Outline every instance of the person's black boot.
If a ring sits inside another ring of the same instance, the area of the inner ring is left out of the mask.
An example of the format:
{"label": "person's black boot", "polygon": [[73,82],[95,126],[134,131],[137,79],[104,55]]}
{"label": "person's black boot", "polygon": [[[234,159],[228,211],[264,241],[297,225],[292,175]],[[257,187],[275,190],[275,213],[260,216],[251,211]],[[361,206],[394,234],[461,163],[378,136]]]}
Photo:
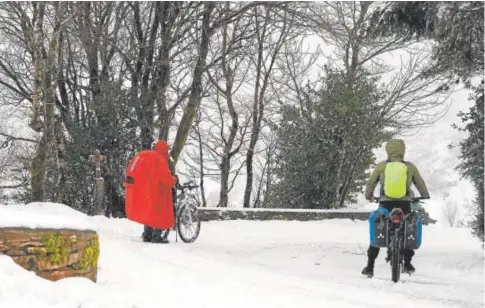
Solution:
{"label": "person's black boot", "polygon": [[411,263],[411,261],[414,255],[414,251],[410,250],[406,250],[402,253],[404,253],[404,266],[405,272],[409,273],[410,274],[415,272],[415,268],[414,267]]}
{"label": "person's black boot", "polygon": [[391,258],[391,252],[388,248],[387,252],[386,259],[385,258],[386,263],[390,262]]}
{"label": "person's black boot", "polygon": [[368,276],[369,278],[374,276],[374,270],[373,268],[365,267],[364,268],[362,271],[362,275]]}
{"label": "person's black boot", "polygon": [[415,272],[415,269],[413,265],[409,262],[407,263],[405,263],[404,266],[406,272],[410,274]]}
{"label": "person's black boot", "polygon": [[165,244],[169,243],[168,239],[162,237],[161,235],[157,234],[155,235],[153,235],[151,241],[153,243],[160,243]]}
{"label": "person's black boot", "polygon": [[369,257],[367,264],[367,266],[363,268],[362,272],[362,276],[363,275],[370,277],[373,277],[374,275],[374,265],[375,259],[370,259]]}
{"label": "person's black boot", "polygon": [[152,240],[152,234],[149,232],[143,232],[141,237],[142,237],[143,242],[151,242]]}

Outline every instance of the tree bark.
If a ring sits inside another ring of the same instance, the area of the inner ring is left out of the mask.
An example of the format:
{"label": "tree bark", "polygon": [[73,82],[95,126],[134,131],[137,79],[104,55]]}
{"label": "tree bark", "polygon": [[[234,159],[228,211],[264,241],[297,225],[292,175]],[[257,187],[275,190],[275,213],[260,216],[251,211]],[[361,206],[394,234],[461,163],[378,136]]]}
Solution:
{"label": "tree bark", "polygon": [[[31,43],[33,55],[35,75],[33,105],[33,113],[30,125],[36,132],[41,132],[45,125],[40,120],[40,114],[42,94],[42,81],[43,77],[42,70],[42,51],[41,53],[42,44],[43,24],[45,9],[45,3],[40,3],[34,9],[37,13],[37,21],[34,32],[33,41]],[[44,130],[39,143],[36,148],[36,152],[31,167],[31,201],[35,202],[37,201],[42,202],[45,198],[45,189],[46,159],[49,141],[47,132]]]}
{"label": "tree bark", "polygon": [[202,80],[202,76],[205,70],[206,60],[208,52],[210,37],[212,33],[210,29],[210,22],[213,11],[215,7],[215,3],[211,2],[205,2],[204,7],[201,34],[198,59],[194,69],[190,95],[181,120],[176,136],[174,144],[172,148],[171,155],[176,165],[180,157],[194,119],[201,100],[201,95],[203,91]]}
{"label": "tree bark", "polygon": [[64,203],[66,198],[67,186],[67,181],[66,174],[67,170],[66,155],[66,141],[64,135],[64,131],[61,119],[56,119],[55,124],[55,135],[57,154],[57,186],[55,199],[57,203]]}
{"label": "tree bark", "polygon": [[[231,159],[235,153],[232,149],[234,144],[239,126],[238,116],[234,106],[232,94],[233,90],[233,72],[227,62],[226,56],[227,52],[227,25],[225,25],[223,33],[223,52],[221,64],[224,78],[225,80],[225,87],[224,91],[226,102],[231,119],[231,125],[229,135],[224,145],[224,150],[220,167],[221,167],[221,178],[220,201],[219,200],[220,207],[228,207],[229,178],[231,167]],[[222,116],[221,119],[223,121]]]}
{"label": "tree bark", "polygon": [[59,38],[63,14],[61,9],[59,3],[54,3],[56,14],[56,21],[49,44],[47,53],[43,53],[44,49],[42,38],[43,29],[42,25],[45,8],[45,3],[39,3],[39,18],[36,28],[35,43],[33,44],[35,47],[34,51],[37,56],[35,66],[36,71],[40,68],[42,79],[42,85],[45,94],[44,99],[44,110],[43,108],[44,119],[43,132],[41,140],[36,150],[36,154],[31,168],[32,180],[32,201],[45,201],[45,178],[47,167],[47,157],[50,151],[55,148],[54,140],[55,134],[55,122],[54,115],[56,100],[56,96],[53,82],[54,76],[57,76],[54,65],[57,52],[57,46]]}
{"label": "tree bark", "polygon": [[196,134],[198,139],[198,143],[199,147],[198,148],[199,152],[199,156],[200,178],[200,190],[202,201],[202,206],[205,207],[207,206],[207,202],[205,194],[205,183],[204,179],[205,177],[204,162],[203,149],[202,136],[200,130],[200,109],[199,107],[198,113],[199,119],[197,119],[197,123]]}

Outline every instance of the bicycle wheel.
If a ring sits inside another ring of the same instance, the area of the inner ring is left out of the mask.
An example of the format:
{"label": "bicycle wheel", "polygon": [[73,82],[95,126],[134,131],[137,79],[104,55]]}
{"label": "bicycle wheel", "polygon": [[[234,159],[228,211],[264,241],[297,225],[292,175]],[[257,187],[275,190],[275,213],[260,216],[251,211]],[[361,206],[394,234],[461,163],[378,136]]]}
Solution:
{"label": "bicycle wheel", "polygon": [[392,277],[392,281],[396,283],[399,281],[400,277],[400,259],[399,238],[399,234],[398,230],[396,230],[392,239],[391,248],[391,257]]}
{"label": "bicycle wheel", "polygon": [[201,225],[201,221],[199,216],[197,207],[191,203],[186,204],[182,205],[178,212],[177,219],[177,231],[179,235],[183,242],[187,243],[191,243],[195,241],[198,237],[200,232]]}

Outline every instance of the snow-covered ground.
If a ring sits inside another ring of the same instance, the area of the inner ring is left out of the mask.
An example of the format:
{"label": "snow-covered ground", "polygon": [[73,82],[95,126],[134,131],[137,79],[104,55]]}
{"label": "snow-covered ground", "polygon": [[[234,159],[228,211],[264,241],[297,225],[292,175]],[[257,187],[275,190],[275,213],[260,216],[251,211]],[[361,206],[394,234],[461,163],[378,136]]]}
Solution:
{"label": "snow-covered ground", "polygon": [[438,225],[424,227],[423,246],[417,251],[414,263],[418,271],[411,277],[405,275],[397,285],[390,281],[390,267],[385,263],[382,252],[376,266],[376,275],[372,280],[361,276],[360,272],[366,261],[365,252],[368,241],[368,227],[366,221],[334,220],[311,222],[275,221],[228,221],[203,223],[199,239],[193,244],[172,241],[169,245],[141,243],[141,225],[122,219],[108,219],[104,217],[86,217],[79,213],[55,204],[36,205],[13,208],[44,214],[80,219],[93,226],[100,234],[101,252],[97,284],[83,278],[70,278],[55,282],[46,281],[22,269],[7,257],[0,255],[0,307],[46,307],[99,308],[220,307],[306,307],[484,307],[484,265],[483,252],[478,241],[464,228],[449,228]]}

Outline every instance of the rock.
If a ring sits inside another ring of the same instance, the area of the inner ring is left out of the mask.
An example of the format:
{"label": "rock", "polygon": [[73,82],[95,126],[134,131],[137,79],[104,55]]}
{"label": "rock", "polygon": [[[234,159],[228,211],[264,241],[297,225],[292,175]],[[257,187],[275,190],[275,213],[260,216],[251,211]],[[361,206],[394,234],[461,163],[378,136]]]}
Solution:
{"label": "rock", "polygon": [[6,229],[9,230],[4,234],[8,239],[7,241],[10,243],[26,242],[31,240],[31,237],[21,229],[17,230],[11,230]]}
{"label": "rock", "polygon": [[27,270],[33,271],[39,276],[49,280],[55,281],[63,278],[74,277],[84,277],[96,282],[97,278],[97,264],[100,251],[99,246],[98,235],[93,231],[86,230],[86,231],[63,229],[44,229],[12,228],[0,228],[0,254],[9,255],[18,264]]}

